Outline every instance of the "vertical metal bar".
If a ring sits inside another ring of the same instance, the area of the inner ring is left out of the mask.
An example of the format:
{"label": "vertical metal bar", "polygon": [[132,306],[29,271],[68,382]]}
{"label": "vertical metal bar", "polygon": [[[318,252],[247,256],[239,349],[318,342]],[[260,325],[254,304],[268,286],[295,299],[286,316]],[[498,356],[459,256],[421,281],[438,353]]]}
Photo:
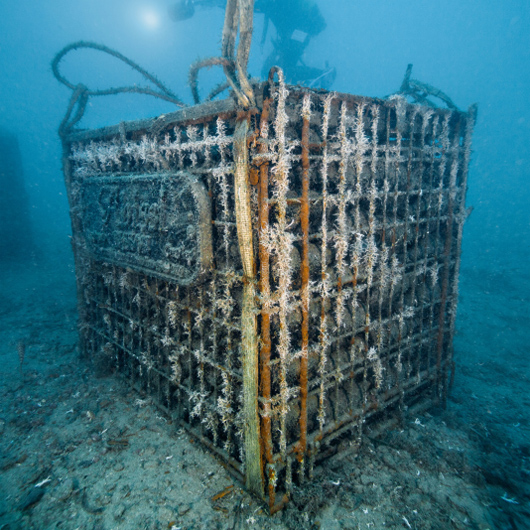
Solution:
{"label": "vertical metal bar", "polygon": [[[61,136],[62,150],[62,158],[63,170],[68,201],[72,233],[72,247],[74,258],[76,277],[76,293],[77,309],[79,317],[79,321],[78,325],[79,335],[78,343],[82,358],[87,359],[87,347],[89,340],[89,335],[94,333],[88,329],[89,315],[84,298],[86,287],[86,282],[89,281],[88,274],[89,266],[86,262],[87,256],[82,253],[81,246],[78,240],[82,234],[80,217],[74,214],[74,208],[78,207],[79,200],[73,192],[74,188],[74,165],[70,157],[72,149],[72,143],[65,140],[65,136]],[[83,271],[82,275],[79,271]]]}
{"label": "vertical metal bar", "polygon": [[[211,358],[214,363],[217,363],[217,358],[219,346],[218,345],[218,335],[217,312],[217,307],[215,302],[217,299],[217,276],[214,271],[212,275],[210,290],[210,299],[211,321],[212,325],[210,332],[212,341],[211,352]],[[219,389],[220,371],[216,368],[210,367],[209,369],[214,370],[213,379],[213,402],[217,407],[219,395]],[[214,437],[214,441],[216,441],[217,434]],[[219,416],[218,412],[216,412],[217,419]],[[217,433],[217,427],[216,428],[216,432]]]}
{"label": "vertical metal bar", "polygon": [[[409,223],[412,224],[413,220],[410,215],[409,211],[412,183],[412,172],[414,153],[413,142],[414,126],[418,111],[418,107],[413,107],[410,113],[408,122],[409,130],[409,142],[407,160],[406,189],[405,196],[405,210],[403,218],[404,223],[403,240],[403,260],[406,271],[410,263],[408,252],[409,228]],[[404,337],[402,331],[404,324],[404,318],[405,314],[409,315],[409,308],[405,308],[405,280],[402,284],[401,299],[401,312],[402,317],[399,336],[399,348],[401,352],[402,343],[405,343],[406,353],[406,379],[408,380],[412,371],[411,360],[411,348],[408,347],[409,337]],[[412,315],[408,316],[410,321],[408,327],[412,326]],[[400,401],[400,408],[402,408],[404,395],[402,395]],[[405,122],[403,122],[403,130],[399,134],[405,134]],[[414,287],[415,277],[412,277],[412,284]],[[414,306],[409,306],[412,311]]]}
{"label": "vertical metal bar", "polygon": [[[227,397],[230,400],[234,398],[233,383],[231,372],[233,367],[234,355],[234,351],[232,341],[232,331],[231,327],[227,325],[227,334],[226,341],[227,339],[226,350],[226,365],[229,372],[228,379],[230,383],[229,388],[230,390]],[[234,435],[234,428],[232,424],[230,424],[227,434],[227,447],[231,448],[232,443]],[[230,299],[231,298],[230,289],[229,285],[226,288],[226,293],[225,298]],[[228,317],[225,313],[225,319],[228,325]]]}
{"label": "vertical metal bar", "polygon": [[454,377],[453,346],[453,341],[455,328],[456,312],[458,301],[458,293],[459,273],[461,261],[461,247],[464,223],[466,216],[466,203],[467,181],[471,151],[471,141],[476,118],[477,106],[473,104],[468,110],[465,127],[463,150],[463,170],[461,184],[461,194],[457,218],[458,228],[456,246],[456,259],[452,290],[452,301],[450,313],[450,325],[449,348],[447,361],[447,365],[451,370],[451,376],[448,391],[452,390],[451,389]]}
{"label": "vertical metal bar", "polygon": [[[429,151],[426,145],[426,132],[430,121],[434,114],[432,109],[422,109],[422,130],[419,149],[420,163],[420,169],[419,186],[416,213],[417,220],[415,248],[415,283],[420,277],[419,312],[417,320],[419,324],[418,334],[420,342],[419,341],[416,363],[416,376],[419,382],[423,357],[424,345],[428,340],[428,336],[424,338],[424,311],[426,299],[429,250],[429,243],[430,221],[431,215],[430,208],[432,181],[432,167],[434,155],[432,151],[429,160],[428,157]],[[422,236],[424,240],[423,245],[423,259],[422,270],[416,271],[417,256],[419,248],[418,231],[420,223],[421,209],[421,203],[424,195],[427,195],[426,199],[428,204],[425,217],[421,221],[424,227]],[[426,163],[429,168],[429,182],[424,185],[424,173]],[[431,128],[433,127],[434,119],[431,123]]]}
{"label": "vertical metal bar", "polygon": [[[385,330],[382,321],[383,317],[384,295],[389,281],[391,280],[388,265],[389,252],[386,241],[388,193],[389,189],[386,171],[383,171],[382,194],[381,206],[382,212],[379,229],[381,230],[381,244],[379,274],[378,314],[377,333],[377,348],[380,352],[384,352],[385,340]],[[371,130],[372,134],[371,173],[375,176],[379,176],[377,173],[378,151],[378,130],[380,107],[374,104],[371,108],[371,115],[372,119]]]}
{"label": "vertical metal bar", "polygon": [[426,229],[428,236],[426,239],[425,248],[429,248],[431,235],[434,231],[434,247],[428,252],[432,257],[433,264],[431,270],[431,293],[428,302],[428,317],[429,321],[428,325],[427,344],[427,375],[430,376],[432,365],[432,344],[434,320],[435,287],[438,282],[438,237],[435,230],[431,230],[431,226],[435,221],[437,228],[439,213],[433,217],[433,197],[436,198],[435,191],[433,187],[434,183],[436,156],[435,148],[437,137],[437,132],[439,125],[439,117],[436,113],[433,118],[432,131],[431,160],[431,165],[429,175],[429,185],[427,203],[427,208],[428,212]]}
{"label": "vertical metal bar", "polygon": [[[337,229],[335,237],[335,266],[337,277],[337,281],[335,305],[335,319],[336,329],[340,332],[344,326],[345,302],[349,293],[343,289],[343,282],[346,271],[346,258],[348,251],[348,239],[350,231],[347,221],[347,213],[346,209],[348,198],[346,193],[347,173],[351,150],[350,142],[347,135],[348,113],[348,106],[346,101],[342,101],[340,107],[340,114],[338,130],[338,137],[340,144],[339,179],[337,193],[335,197],[338,213],[336,217],[336,223]],[[343,377],[342,373],[337,370],[335,376],[334,418],[338,418],[340,414],[340,383]],[[336,341],[333,345],[335,359],[340,357],[341,341]]]}
{"label": "vertical metal bar", "polygon": [[[137,314],[136,322],[138,327],[138,331],[136,335],[137,341],[137,350],[136,348],[137,355],[141,353],[142,349],[142,339],[144,331],[142,325],[144,321],[141,309],[142,302],[141,283],[140,273],[136,274],[136,285],[137,293],[135,298],[136,302],[136,316]],[[140,364],[136,356],[130,355],[130,381],[132,389],[137,384],[135,371],[139,368]],[[130,350],[134,353],[135,350]]]}
{"label": "vertical metal bar", "polygon": [[[447,112],[444,116],[442,122],[441,138],[440,139],[441,147],[440,162],[438,170],[439,179],[439,183],[437,191],[437,216],[436,225],[435,248],[435,263],[438,268],[439,261],[439,250],[441,239],[442,208],[444,199],[444,181],[447,163],[447,154],[450,148],[449,133],[449,122],[451,113]],[[438,347],[440,331],[443,335],[443,329],[438,329],[438,334],[437,338],[433,337],[432,346],[436,355],[434,361],[431,357],[432,364],[436,361],[435,386],[436,398],[439,399],[438,388],[439,377],[438,354]],[[431,329],[434,323],[434,305],[435,301],[433,292],[430,320],[431,318]],[[441,316],[443,323],[443,313],[442,306],[445,304],[440,303],[438,324]],[[443,280],[442,282],[442,295],[443,293]]]}
{"label": "vertical metal bar", "polygon": [[458,172],[459,160],[459,148],[461,117],[459,116],[455,127],[451,153],[452,160],[449,179],[448,192],[448,200],[446,230],[446,235],[444,249],[444,272],[442,282],[442,288],[439,318],[439,325],[437,343],[437,376],[436,380],[437,396],[442,398],[442,403],[445,408],[447,393],[447,361],[442,368],[443,349],[445,334],[446,308],[449,285],[452,246],[454,237],[453,232],[454,210],[456,194],[456,181]]}
{"label": "vertical metal bar", "polygon": [[[185,326],[187,331],[188,339],[187,349],[188,361],[189,381],[188,385],[189,389],[194,388],[193,365],[193,357],[192,350],[193,352],[192,339],[192,316],[190,308],[191,306],[191,289],[187,287],[186,292],[186,317],[187,317]],[[188,422],[191,426],[192,421],[191,412],[192,412],[191,407],[189,401],[189,394],[188,397],[188,409],[189,413],[188,418]]]}
{"label": "vertical metal bar", "polygon": [[[261,428],[261,449],[267,463],[269,474],[273,463],[271,405],[271,381],[270,364],[271,346],[270,323],[270,309],[267,302],[270,298],[270,280],[269,276],[270,256],[265,240],[269,227],[269,205],[268,194],[269,164],[266,162],[261,164],[260,168],[258,201],[259,205],[259,255],[260,277],[259,285],[261,297],[260,354],[260,397],[262,401]],[[264,99],[259,128],[261,142],[259,148],[259,154],[265,154],[268,150],[268,123],[272,96]],[[269,478],[268,483],[269,504],[271,511],[275,503],[275,494],[274,481]]]}
{"label": "vertical metal bar", "polygon": [[[198,307],[198,315],[195,316],[194,326],[198,333],[199,339],[199,347],[194,353],[197,358],[198,367],[197,372],[198,371],[200,400],[202,401],[207,394],[206,390],[205,375],[205,364],[204,359],[205,355],[204,340],[205,333],[204,326],[204,301],[203,296],[204,290],[200,289],[197,297]],[[201,435],[206,437],[204,420],[206,419],[206,413],[203,407],[201,405],[200,416],[201,422],[200,429]]]}
{"label": "vertical metal bar", "polygon": [[[389,259],[391,263],[388,298],[388,325],[387,332],[389,339],[389,346],[392,339],[394,317],[393,312],[393,300],[395,287],[399,280],[399,263],[396,250],[396,234],[397,212],[397,175],[395,175],[396,184],[392,193],[390,193],[390,182],[391,178],[390,171],[391,162],[390,151],[390,134],[391,110],[388,106],[384,106],[385,141],[384,156],[384,181],[385,195],[384,199],[383,240],[386,244],[387,233],[387,203],[392,200],[392,213],[388,217],[390,218],[388,230],[390,233],[390,240]],[[394,370],[396,382],[399,380],[400,376],[399,364],[396,361]],[[389,198],[389,194],[393,195],[393,200]]]}
{"label": "vertical metal bar", "polygon": [[[378,251],[375,239],[375,234],[377,223],[375,214],[376,208],[376,201],[378,197],[374,172],[370,169],[370,179],[369,188],[366,194],[369,200],[368,223],[368,232],[366,238],[366,247],[364,257],[366,272],[366,302],[365,325],[364,333],[365,335],[365,361],[364,372],[365,394],[368,389],[366,374],[367,360],[372,363],[374,374],[374,386],[377,391],[382,383],[382,370],[380,357],[380,353],[375,345],[368,348],[370,341],[370,333],[373,328],[371,310],[371,299],[374,275],[374,271],[378,258]],[[362,150],[367,150],[369,145],[364,132],[365,108],[365,103],[360,103],[357,108],[357,116],[356,135],[358,146],[364,144],[365,148]],[[377,401],[377,394],[374,392],[373,398]]]}
{"label": "vertical metal bar", "polygon": [[[421,211],[421,197],[420,193],[422,189],[423,175],[424,150],[423,150],[427,121],[426,114],[431,110],[422,108],[419,112],[421,120],[421,125],[419,139],[419,147],[415,149],[414,142],[415,125],[412,121],[410,135],[411,149],[417,154],[415,155],[417,165],[416,170],[417,179],[412,183],[412,187],[410,191],[411,196],[416,195],[416,208],[413,215],[410,216],[411,224],[414,225],[414,247],[412,260],[413,266],[411,274],[412,278],[411,295],[410,300],[413,307],[419,303],[418,311],[422,312],[423,304],[422,297],[418,302],[416,298],[416,291],[418,280],[421,270],[418,273],[418,263]],[[410,319],[407,340],[409,348],[409,377],[412,378],[415,366],[419,384],[420,365],[422,346],[421,338],[422,318],[417,319],[415,314],[413,319]],[[417,333],[415,328],[416,322],[420,331],[419,335],[420,339],[417,349],[415,353],[417,359],[414,359],[411,345],[412,337]]]}
{"label": "vertical metal bar", "polygon": [[[158,403],[163,403],[162,394],[162,373],[161,369],[162,365],[162,344],[155,339],[155,341],[157,356],[156,367],[160,369],[155,372],[155,376],[157,380],[157,391]],[[159,284],[159,280],[155,278],[155,290],[154,297],[155,295],[156,313],[156,320],[159,332],[160,333],[164,333],[163,321],[160,304],[160,291],[162,290]]]}
{"label": "vertical metal bar", "polygon": [[322,159],[322,206],[321,229],[322,236],[321,247],[321,282],[320,286],[321,298],[320,333],[319,337],[320,347],[320,355],[318,368],[318,372],[320,379],[318,421],[320,434],[319,438],[323,437],[323,429],[325,421],[325,377],[327,360],[326,351],[329,347],[328,330],[328,317],[326,313],[326,307],[329,296],[330,287],[327,271],[327,250],[328,246],[327,219],[328,198],[327,185],[329,160],[328,151],[328,133],[331,108],[331,104],[334,94],[329,94],[324,101],[322,128],[322,139],[324,143],[324,147]]}
{"label": "vertical metal bar", "polygon": [[[406,103],[399,100],[394,108],[396,116],[396,127],[395,131],[396,139],[396,145],[394,149],[395,163],[395,176],[394,193],[393,218],[392,251],[396,257],[397,252],[398,241],[396,232],[398,220],[399,198],[400,193],[399,189],[401,177],[402,147],[402,131],[400,130],[403,125],[400,115],[404,111],[400,107]],[[404,250],[402,267],[403,275],[401,278],[401,289],[399,295],[398,316],[398,324],[397,349],[398,353],[396,363],[396,381],[395,388],[399,395],[399,406],[397,410],[397,419],[400,425],[403,420],[403,400],[402,381],[403,369],[401,344],[403,327],[404,297],[404,289],[406,261],[406,224],[404,224],[404,239],[403,246]],[[406,202],[408,202],[408,195],[405,195]],[[387,119],[391,119],[390,111]]]}
{"label": "vertical metal bar", "polygon": [[301,335],[302,335],[300,367],[300,416],[299,420],[300,432],[300,437],[297,450],[298,454],[298,461],[303,464],[307,446],[307,406],[308,384],[308,354],[309,332],[309,306],[310,302],[309,285],[309,192],[310,179],[309,172],[310,167],[309,158],[310,103],[310,95],[305,93],[303,102],[302,151],[302,192],[300,218],[302,233],[301,287],[302,317]]}

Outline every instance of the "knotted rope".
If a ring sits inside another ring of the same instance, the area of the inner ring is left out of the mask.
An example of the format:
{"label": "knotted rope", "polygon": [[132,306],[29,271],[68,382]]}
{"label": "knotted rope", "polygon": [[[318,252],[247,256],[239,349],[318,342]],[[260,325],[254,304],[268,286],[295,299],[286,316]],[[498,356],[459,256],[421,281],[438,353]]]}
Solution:
{"label": "knotted rope", "polygon": [[[208,101],[227,88],[231,87],[239,105],[245,109],[249,109],[255,105],[254,95],[248,79],[247,70],[253,27],[254,0],[227,0],[222,38],[222,56],[200,60],[192,65],[189,76],[189,80],[195,104],[201,103],[198,92],[198,74],[201,69],[217,65],[222,66],[227,79],[227,83],[222,83],[213,89],[206,99]],[[236,41],[239,29],[239,40],[236,53]]]}

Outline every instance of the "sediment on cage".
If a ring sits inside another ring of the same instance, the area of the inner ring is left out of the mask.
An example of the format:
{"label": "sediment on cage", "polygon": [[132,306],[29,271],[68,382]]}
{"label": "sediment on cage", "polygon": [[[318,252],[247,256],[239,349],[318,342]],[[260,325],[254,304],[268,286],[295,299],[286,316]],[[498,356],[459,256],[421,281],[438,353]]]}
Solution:
{"label": "sediment on cage", "polygon": [[[280,82],[253,86],[257,108],[241,113],[231,99],[166,114],[162,119],[128,123],[99,130],[70,133],[65,139],[65,173],[70,201],[77,272],[81,344],[85,357],[106,359],[110,370],[120,371],[134,387],[153,396],[158,405],[177,420],[248,485],[249,465],[257,470],[258,487],[253,492],[267,499],[272,511],[284,504],[293,483],[311,479],[314,466],[322,459],[362,441],[364,429],[400,422],[407,408],[445,402],[451,372],[466,187],[474,114],[409,104],[403,97],[381,100],[287,86]],[[248,186],[253,270],[245,269],[249,256],[242,256],[236,192],[234,147],[242,119],[247,122]],[[242,344],[252,333],[258,347],[257,396],[248,398]],[[250,399],[258,419],[259,454],[249,457],[247,424]],[[241,315],[248,314],[248,293],[252,294],[253,325]]]}

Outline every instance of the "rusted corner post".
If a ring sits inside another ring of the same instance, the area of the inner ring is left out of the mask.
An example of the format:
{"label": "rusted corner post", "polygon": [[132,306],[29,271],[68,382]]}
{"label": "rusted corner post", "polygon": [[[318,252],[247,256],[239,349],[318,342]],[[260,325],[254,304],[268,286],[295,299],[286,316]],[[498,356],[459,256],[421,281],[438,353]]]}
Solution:
{"label": "rusted corner post", "polygon": [[310,105],[310,99],[307,93],[304,98],[302,136],[302,190],[300,218],[303,237],[302,244],[301,278],[302,316],[302,341],[301,348],[302,354],[300,362],[300,416],[299,420],[300,430],[300,438],[298,448],[298,461],[303,464],[307,446],[307,407],[308,385],[308,355],[309,333],[309,217],[309,171],[310,167],[309,158]]}

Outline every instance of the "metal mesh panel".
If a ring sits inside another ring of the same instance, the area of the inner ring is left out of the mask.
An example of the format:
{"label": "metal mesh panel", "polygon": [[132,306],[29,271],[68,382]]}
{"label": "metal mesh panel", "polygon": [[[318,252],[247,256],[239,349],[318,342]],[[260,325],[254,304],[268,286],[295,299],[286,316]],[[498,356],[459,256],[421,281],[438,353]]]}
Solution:
{"label": "metal mesh panel", "polygon": [[[293,481],[311,478],[315,461],[360,441],[366,421],[380,427],[399,420],[407,407],[445,400],[452,363],[452,341],[457,300],[457,283],[473,115],[408,104],[404,99],[379,100],[286,87],[281,79],[277,85],[256,88],[259,110],[248,114],[253,132],[249,138],[252,223],[257,267],[260,353],[259,394],[263,479],[271,508],[278,506],[277,491],[288,492]],[[202,106],[193,116],[181,111],[154,121],[71,135],[65,146],[65,170],[71,205],[77,267],[82,346],[87,355],[105,358],[131,381],[132,385],[154,396],[157,403],[224,460],[238,476],[244,473],[242,370],[240,346],[243,279],[234,206],[232,143],[237,115],[234,106],[224,102]]]}
{"label": "metal mesh panel", "polygon": [[136,388],[156,397],[157,404],[183,421],[192,432],[240,472],[242,463],[240,403],[241,395],[241,362],[239,354],[242,278],[234,211],[231,143],[235,116],[233,112],[221,118],[216,114],[166,127],[163,133],[153,134],[141,126],[128,133],[108,134],[110,138],[72,142],[70,158],[70,185],[79,289],[82,342],[85,353],[91,357],[104,356],[110,360],[111,367],[125,374]]}
{"label": "metal mesh panel", "polygon": [[315,94],[279,86],[269,123],[261,122],[270,137],[253,161],[270,165],[269,181],[260,198],[262,262],[270,262],[270,276],[262,274],[262,339],[267,358],[261,372],[262,386],[271,392],[261,396],[262,416],[268,438],[265,443],[270,495],[274,495],[275,483],[285,483],[288,490],[295,471],[299,481],[311,476],[314,459],[339,448],[339,442],[359,442],[367,419],[376,423],[391,417],[399,422],[403,410],[417,402],[427,405],[433,399],[446,399],[448,370],[452,368],[451,347],[457,299],[457,281],[464,210],[467,168],[470,149],[471,120],[464,114],[410,105],[400,97],[387,102],[334,94]]}

